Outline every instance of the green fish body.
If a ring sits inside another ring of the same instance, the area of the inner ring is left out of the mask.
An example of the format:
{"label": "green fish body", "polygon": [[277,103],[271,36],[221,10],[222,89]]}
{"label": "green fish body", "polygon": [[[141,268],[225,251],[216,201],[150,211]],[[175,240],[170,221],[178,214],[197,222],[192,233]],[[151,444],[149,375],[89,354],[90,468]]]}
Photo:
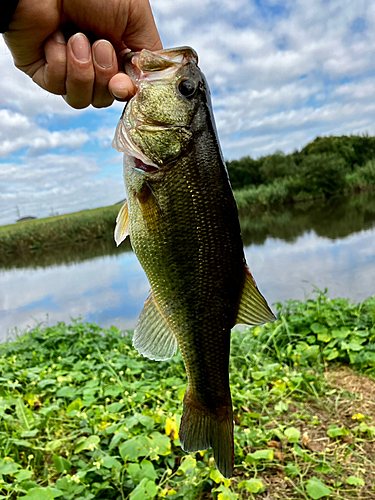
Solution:
{"label": "green fish body", "polygon": [[150,282],[151,290],[135,330],[133,344],[141,354],[155,360],[170,359],[180,347],[188,377],[188,383],[179,435],[182,448],[188,453],[212,447],[217,467],[225,477],[231,477],[233,464],[233,417],[229,378],[230,332],[237,323],[253,325],[275,320],[273,315],[246,266],[236,205],[217,138],[207,84],[197,65],[197,54],[188,47],[154,52],[144,51],[130,55],[126,68],[137,87],[137,93],[126,106],[116,132],[114,146],[125,153],[124,172],[127,200],[117,219],[115,238],[119,245],[129,234],[132,246]]}

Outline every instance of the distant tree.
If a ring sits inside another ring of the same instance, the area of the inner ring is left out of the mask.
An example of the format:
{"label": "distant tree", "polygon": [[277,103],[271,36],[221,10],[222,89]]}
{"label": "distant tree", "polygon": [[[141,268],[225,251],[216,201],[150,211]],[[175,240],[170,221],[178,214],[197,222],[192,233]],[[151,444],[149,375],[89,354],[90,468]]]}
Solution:
{"label": "distant tree", "polygon": [[254,160],[249,155],[238,160],[228,161],[226,163],[231,183],[233,189],[240,189],[246,186],[255,185],[259,185],[262,181],[261,175],[259,169],[263,159],[258,160]]}
{"label": "distant tree", "polygon": [[325,196],[329,196],[335,192],[339,191],[345,187],[345,176],[348,170],[347,164],[344,159],[339,157],[337,154],[332,153],[330,154],[311,154],[307,156],[299,166],[300,184],[301,188],[307,192],[324,194]]}
{"label": "distant tree", "polygon": [[274,179],[278,178],[282,178],[295,175],[296,173],[296,166],[292,155],[285,155],[281,152],[278,152],[273,155],[267,156],[264,161],[260,169],[261,174],[264,182],[267,183],[272,183]]}

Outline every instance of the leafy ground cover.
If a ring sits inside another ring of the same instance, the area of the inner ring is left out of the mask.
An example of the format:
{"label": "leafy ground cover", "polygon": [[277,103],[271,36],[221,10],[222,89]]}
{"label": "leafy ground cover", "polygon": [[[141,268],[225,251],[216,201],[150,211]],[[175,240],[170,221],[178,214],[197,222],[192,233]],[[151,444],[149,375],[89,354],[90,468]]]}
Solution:
{"label": "leafy ground cover", "polygon": [[234,477],[227,481],[215,469],[211,451],[187,455],[180,450],[178,434],[186,378],[180,353],[167,362],[154,362],[141,357],[132,347],[130,334],[76,321],[51,327],[39,326],[14,341],[0,345],[0,499],[24,498],[28,500],[88,500],[92,499],[143,500],[167,498],[188,500],[216,498],[220,500],[253,499],[375,499],[375,384],[372,378],[375,368],[375,297],[355,306],[342,299],[330,300],[320,291],[315,298],[304,302],[293,301],[278,305],[279,319],[274,324],[233,333],[230,373],[235,417],[235,462]]}

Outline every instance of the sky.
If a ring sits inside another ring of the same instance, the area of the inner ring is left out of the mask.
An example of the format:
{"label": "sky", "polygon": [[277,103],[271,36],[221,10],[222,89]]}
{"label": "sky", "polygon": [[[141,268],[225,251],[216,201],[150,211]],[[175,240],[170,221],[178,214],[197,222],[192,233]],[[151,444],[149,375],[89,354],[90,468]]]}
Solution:
{"label": "sky", "polygon": [[[281,150],[288,153],[301,148],[317,136],[367,133],[375,136],[375,3],[370,0],[200,0],[150,0],[164,48],[191,45],[198,53],[200,66],[210,85],[218,134],[225,158],[230,160],[249,155],[255,158]],[[122,173],[122,155],[111,148],[111,142],[124,105],[117,102],[109,108],[76,110],[69,107],[61,97],[49,94],[35,85],[30,78],[15,68],[9,51],[0,36],[0,225],[14,223],[19,216],[33,215],[39,218],[113,204],[125,197]]]}

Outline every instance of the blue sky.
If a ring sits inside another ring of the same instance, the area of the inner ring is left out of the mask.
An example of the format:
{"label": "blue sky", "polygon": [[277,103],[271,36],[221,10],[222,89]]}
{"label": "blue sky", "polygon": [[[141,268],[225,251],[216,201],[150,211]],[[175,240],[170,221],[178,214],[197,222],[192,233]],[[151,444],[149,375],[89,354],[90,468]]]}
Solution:
{"label": "blue sky", "polygon": [[[302,147],[318,135],[336,135],[367,132],[375,136],[375,3],[368,1],[344,2],[337,0],[268,0],[150,0],[164,46],[190,45],[198,51],[201,67],[210,84],[217,126],[225,158],[232,159],[247,155],[255,157],[281,150],[287,153]],[[53,212],[63,213],[112,204],[124,198],[121,155],[110,146],[123,105],[119,103],[105,109],[97,110],[92,107],[78,111],[69,107],[61,97],[53,96],[40,89],[25,75],[14,68],[11,56],[1,38],[0,50],[0,225],[15,222],[17,214],[44,217]]]}

